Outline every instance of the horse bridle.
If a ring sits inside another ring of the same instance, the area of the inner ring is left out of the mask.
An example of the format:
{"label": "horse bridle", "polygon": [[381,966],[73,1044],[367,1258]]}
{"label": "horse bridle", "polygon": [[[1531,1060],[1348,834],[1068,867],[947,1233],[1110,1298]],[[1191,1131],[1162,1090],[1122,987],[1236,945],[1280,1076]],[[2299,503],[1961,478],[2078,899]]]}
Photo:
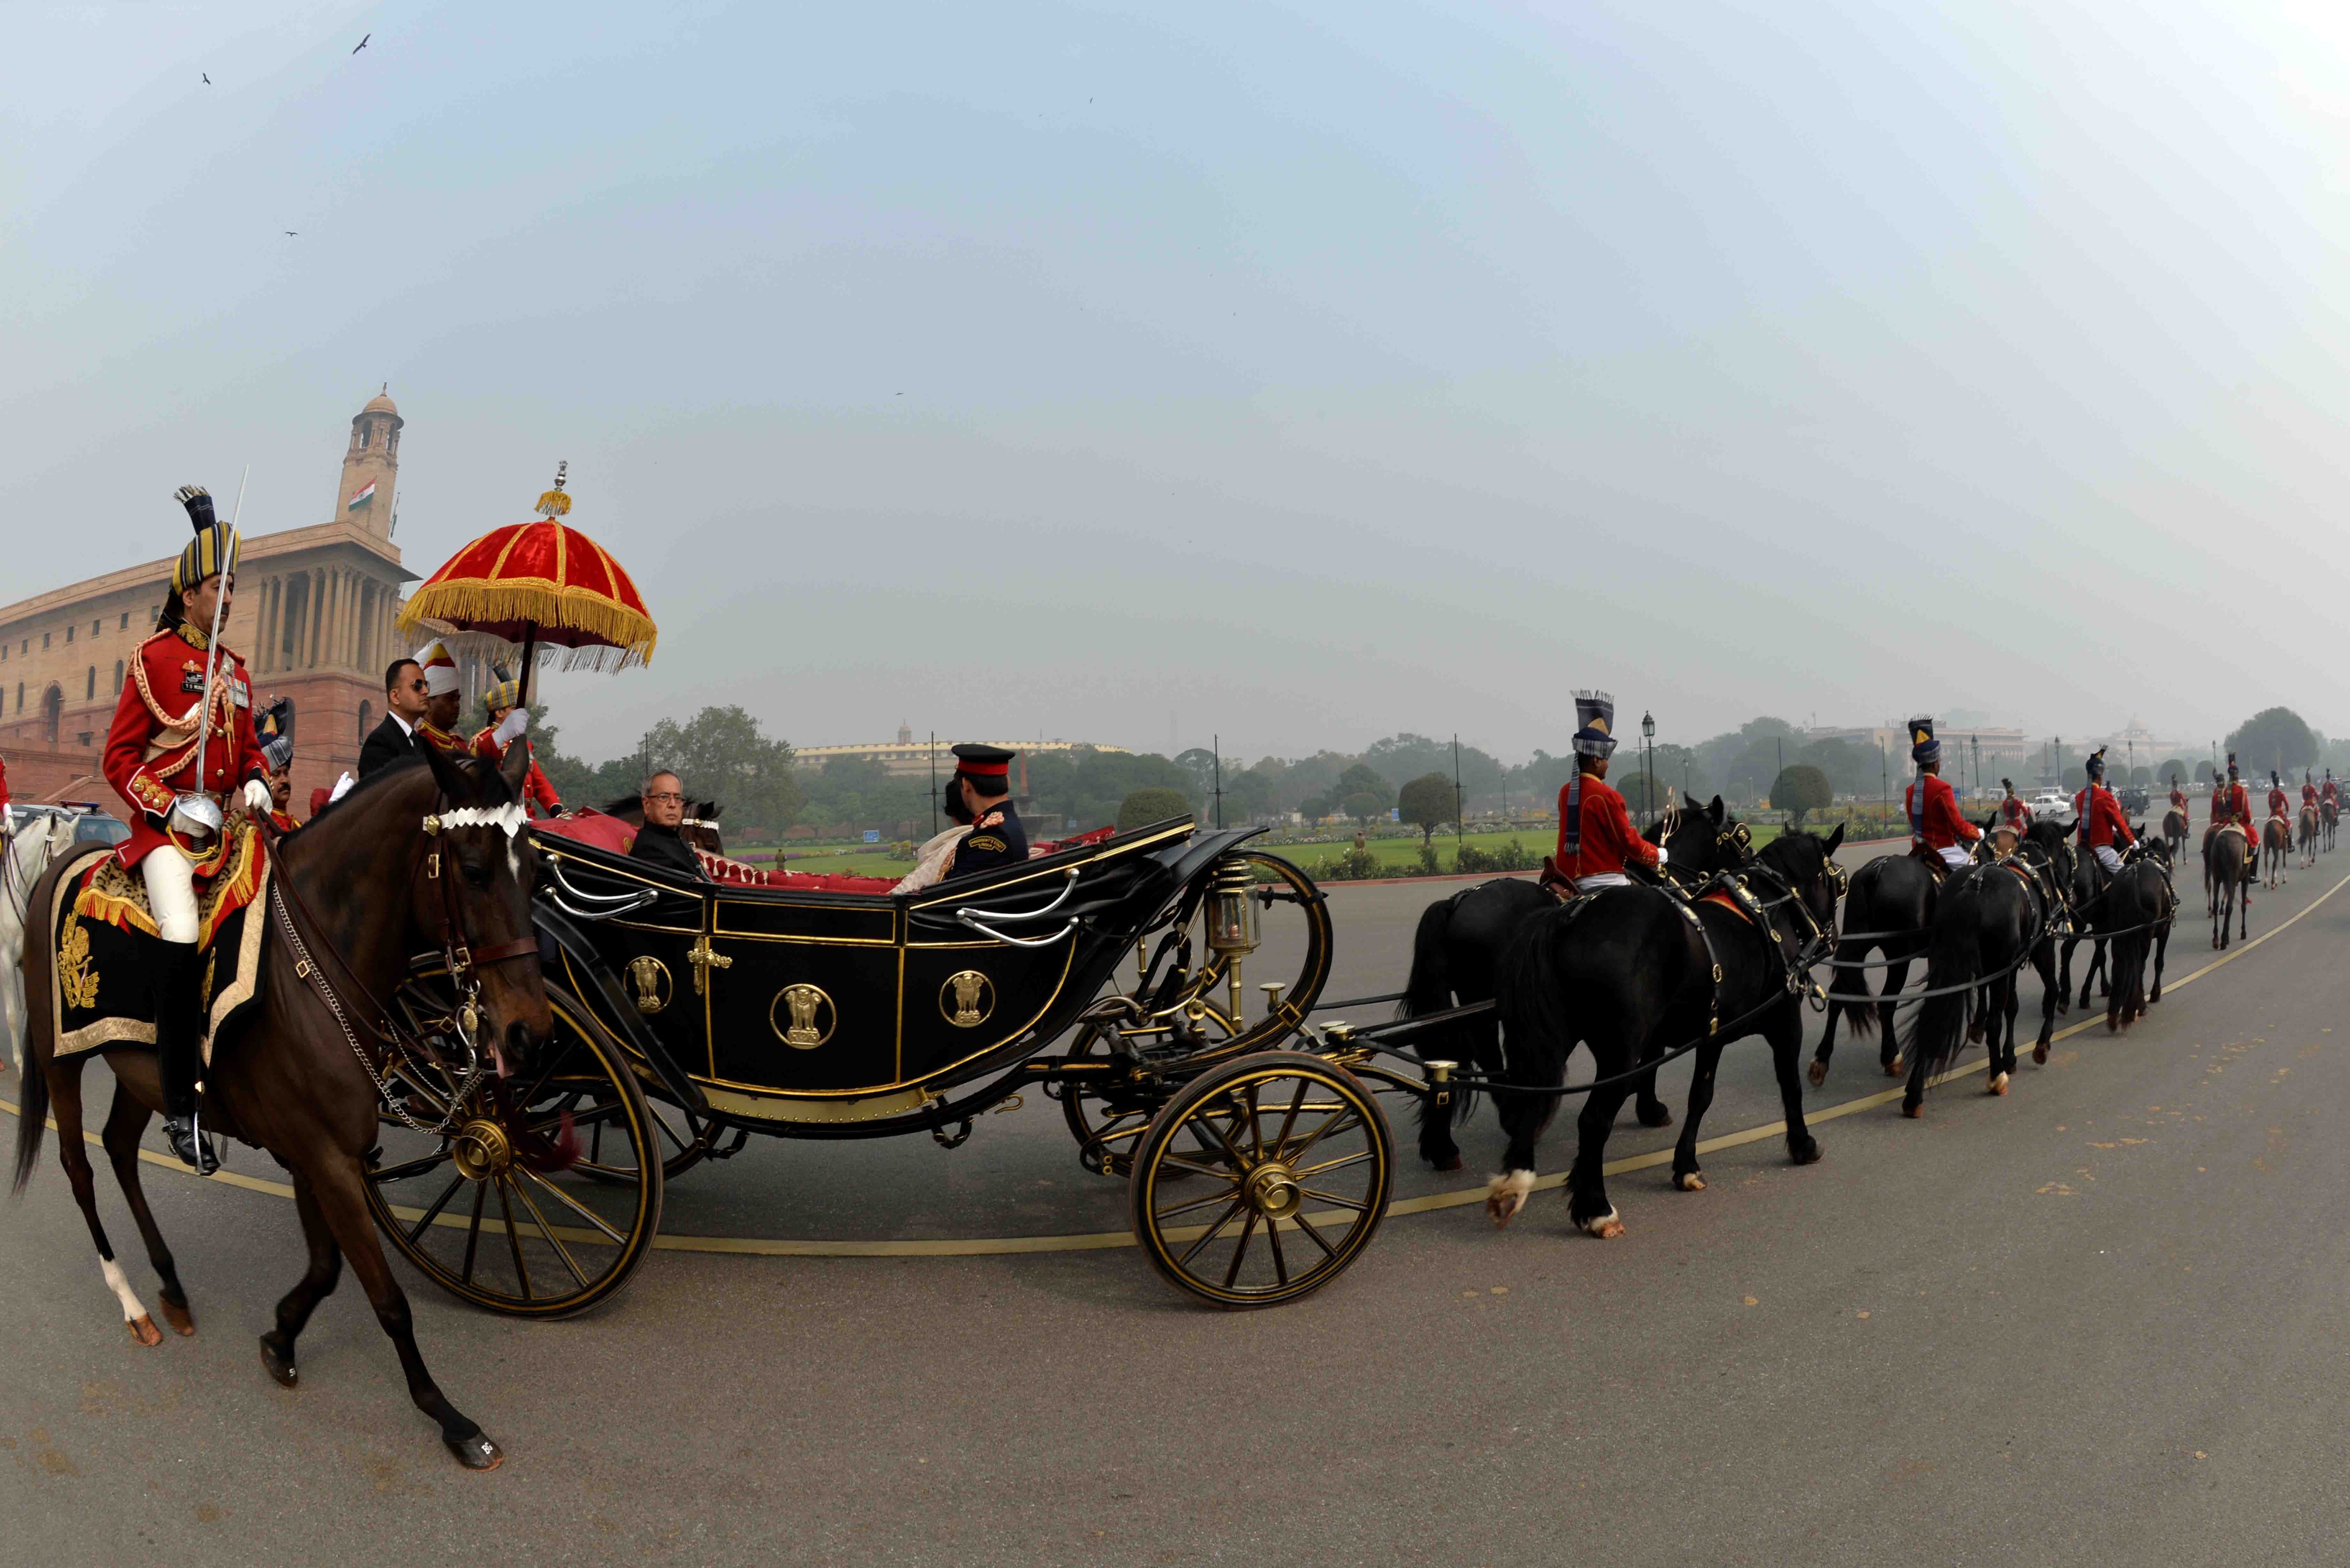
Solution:
{"label": "horse bridle", "polygon": [[[463,1076],[439,1124],[428,1127],[413,1118],[389,1087],[403,1061],[418,1054],[432,1061],[441,1057],[429,1040],[401,1024],[369,990],[334,944],[320,934],[317,946],[341,972],[345,984],[375,1009],[379,1021],[360,1023],[382,1047],[383,1065],[380,1071],[362,1045],[343,1001],[304,940],[288,904],[316,933],[325,929],[291,882],[281,875],[269,878],[273,909],[296,962],[296,977],[307,982],[328,1010],[384,1106],[413,1131],[437,1137],[452,1127],[482,1071],[481,1053],[474,1038],[480,1026],[477,971],[539,952],[535,934],[476,949],[468,937],[452,876],[442,877],[442,852],[436,842],[411,873],[409,886],[411,895],[420,876],[440,888],[441,950],[459,1004],[452,1021],[468,1054]],[[437,811],[423,817],[421,826],[429,841],[453,828],[487,826],[505,829],[510,838],[520,829],[509,826],[509,814],[522,814],[521,806],[448,808],[444,801]]]}

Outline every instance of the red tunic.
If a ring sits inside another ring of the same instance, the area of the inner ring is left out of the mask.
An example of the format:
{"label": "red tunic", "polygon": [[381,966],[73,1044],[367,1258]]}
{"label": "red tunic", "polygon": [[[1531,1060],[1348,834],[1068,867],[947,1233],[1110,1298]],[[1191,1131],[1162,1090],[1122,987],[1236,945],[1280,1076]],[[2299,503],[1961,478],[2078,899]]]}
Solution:
{"label": "red tunic", "polygon": [[2336,801],[2338,797],[2336,782],[2329,778],[2320,787],[2320,797],[2322,802],[2330,802]]}
{"label": "red tunic", "polygon": [[[540,808],[536,815],[552,817],[561,809],[560,799],[536,761],[534,749],[524,785],[524,796],[526,805],[535,805]],[[485,727],[473,737],[473,749],[476,754],[494,766],[503,762],[505,750],[498,745],[494,736],[494,727]],[[525,737],[522,742],[529,749],[529,742]]]}
{"label": "red tunic", "polygon": [[2169,793],[2169,803],[2172,808],[2185,815],[2189,809],[2189,801],[2182,790],[2175,785]]}
{"label": "red tunic", "polygon": [[[1633,828],[1624,799],[1618,792],[1594,774],[1583,774],[1561,789],[1558,805],[1561,826],[1554,860],[1560,873],[1573,880],[1594,875],[1622,874],[1629,864],[1654,870],[1659,863],[1657,848],[1639,836]],[[1566,846],[1570,822],[1570,794],[1579,786],[1579,848],[1571,854]]]}
{"label": "red tunic", "polygon": [[2134,845],[2134,836],[2124,816],[2115,792],[2101,784],[2076,793],[2073,802],[2077,823],[2085,824],[2086,843],[2091,848]]}
{"label": "red tunic", "polygon": [[2241,781],[2215,784],[2211,801],[2210,821],[2214,825],[2238,823],[2257,842],[2258,828],[2252,815],[2248,793]]}
{"label": "red tunic", "polygon": [[[197,787],[193,776],[200,721],[197,698],[205,669],[204,633],[183,627],[156,633],[142,643],[125,680],[103,751],[101,769],[108,781],[130,806],[130,836],[117,851],[124,866],[137,866],[152,848],[168,842],[160,826],[180,790]],[[226,797],[247,782],[265,778],[265,765],[252,725],[252,691],[242,659],[224,645],[219,650],[207,713],[209,734],[202,789],[216,797]]]}
{"label": "red tunic", "polygon": [[2318,804],[2319,793],[2314,783],[2305,782],[2300,792],[2303,806],[2314,808]]}
{"label": "red tunic", "polygon": [[2003,825],[2014,830],[2019,836],[2031,825],[2033,818],[2029,805],[2019,797],[2010,795],[2002,800],[2001,819]]}
{"label": "red tunic", "polygon": [[2289,815],[2289,798],[2282,786],[2273,785],[2266,797],[2269,815],[2282,818]]}
{"label": "red tunic", "polygon": [[1917,794],[1922,783],[1925,791],[1922,807],[1922,840],[1928,846],[1938,851],[1981,839],[1981,830],[1964,818],[1958,806],[1953,787],[1937,774],[1929,774],[1905,788],[1905,810],[1917,821],[1921,812]]}

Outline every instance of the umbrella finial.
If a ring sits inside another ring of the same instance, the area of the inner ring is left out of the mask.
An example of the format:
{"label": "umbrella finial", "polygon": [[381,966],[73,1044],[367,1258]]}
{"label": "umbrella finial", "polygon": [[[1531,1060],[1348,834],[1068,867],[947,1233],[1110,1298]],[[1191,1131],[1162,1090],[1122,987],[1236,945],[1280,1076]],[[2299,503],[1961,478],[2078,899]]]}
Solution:
{"label": "umbrella finial", "polygon": [[553,488],[542,493],[538,500],[536,510],[542,515],[551,518],[565,515],[570,510],[571,500],[565,492],[567,470],[567,460],[559,461]]}

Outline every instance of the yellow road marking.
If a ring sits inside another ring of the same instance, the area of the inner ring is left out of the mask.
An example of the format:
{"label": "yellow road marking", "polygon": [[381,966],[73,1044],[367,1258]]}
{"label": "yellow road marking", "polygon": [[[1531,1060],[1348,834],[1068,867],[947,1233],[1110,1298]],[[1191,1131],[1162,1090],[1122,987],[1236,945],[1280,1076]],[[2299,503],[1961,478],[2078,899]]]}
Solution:
{"label": "yellow road marking", "polygon": [[[739,1255],[836,1257],[931,1257],[1000,1255],[1116,1249],[1138,1245],[1131,1231],[1026,1237],[870,1241],[844,1241],[713,1237],[660,1233],[652,1241],[655,1250]],[[2167,992],[2178,990],[2241,957],[2293,925],[2350,883],[2347,875],[2295,914],[2179,979],[2165,982]],[[142,1148],[139,1158],[181,1176],[291,1199],[290,1185],[224,1171],[198,1179],[174,1158]],[[1482,1203],[1487,1190],[1482,1186],[1393,1201],[1387,1217],[1430,1212]],[[1894,1087],[1805,1114],[1807,1127],[1890,1104],[1904,1096],[1906,1087]],[[1783,1119],[1700,1141],[1695,1147],[1700,1156],[1784,1134]],[[1670,1163],[1674,1151],[1668,1147],[1608,1162],[1602,1174],[1612,1177]],[[1948,1070],[1929,1081],[1934,1087],[1984,1071],[1980,1063]],[[2082,1033],[2103,1022],[2094,1015],[2054,1033],[2052,1044]],[[1342,1210],[1307,1216],[1317,1225],[1336,1226],[1348,1218]],[[1535,1179],[1535,1191],[1564,1187],[1565,1172]],[[23,1114],[16,1104],[0,1099],[0,1109],[15,1116]],[[421,1210],[395,1209],[402,1218],[421,1218]],[[595,1232],[580,1231],[577,1239],[602,1242]],[[85,1142],[102,1147],[99,1135],[84,1132]],[[567,1241],[574,1238],[570,1227],[556,1228]],[[443,1215],[442,1222],[463,1226],[468,1222]],[[484,1229],[503,1229],[486,1220]]]}

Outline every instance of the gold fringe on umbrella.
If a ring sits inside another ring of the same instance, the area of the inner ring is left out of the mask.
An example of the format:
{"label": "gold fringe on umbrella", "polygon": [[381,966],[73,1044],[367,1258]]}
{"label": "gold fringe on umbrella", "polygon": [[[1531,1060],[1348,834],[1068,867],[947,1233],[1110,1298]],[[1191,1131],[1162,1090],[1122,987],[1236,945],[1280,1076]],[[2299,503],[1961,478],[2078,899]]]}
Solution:
{"label": "gold fringe on umbrella", "polygon": [[404,602],[397,623],[405,634],[425,619],[442,619],[479,627],[483,622],[537,623],[541,640],[563,644],[566,631],[586,632],[612,646],[606,649],[575,649],[565,667],[624,668],[648,662],[657,643],[657,628],[649,618],[617,604],[604,594],[576,587],[560,587],[541,580],[502,584],[456,583],[428,585]]}

